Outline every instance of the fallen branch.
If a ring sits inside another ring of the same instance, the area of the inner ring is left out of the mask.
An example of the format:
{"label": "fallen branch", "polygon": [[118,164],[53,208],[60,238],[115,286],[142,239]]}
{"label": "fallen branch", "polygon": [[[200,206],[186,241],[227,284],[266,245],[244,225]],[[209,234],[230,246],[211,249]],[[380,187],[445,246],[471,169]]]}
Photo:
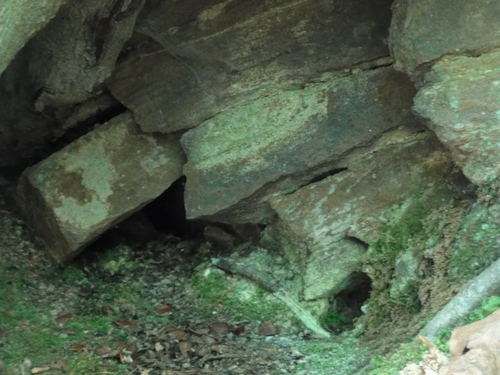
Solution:
{"label": "fallen branch", "polygon": [[271,293],[285,304],[292,312],[305,326],[318,335],[322,337],[329,338],[331,337],[330,333],[323,329],[314,316],[300,305],[295,299],[270,276],[256,269],[255,267],[221,258],[212,258],[212,264],[224,271],[231,274],[242,276],[260,286]]}
{"label": "fallen branch", "polygon": [[444,308],[438,312],[434,318],[420,331],[419,335],[426,337],[431,341],[434,341],[438,332],[444,329],[452,328],[459,324],[461,320],[472,312],[473,310],[481,305],[483,299],[499,293],[500,291],[500,259],[488,267],[480,274],[471,280],[463,286],[456,296],[452,298]]}

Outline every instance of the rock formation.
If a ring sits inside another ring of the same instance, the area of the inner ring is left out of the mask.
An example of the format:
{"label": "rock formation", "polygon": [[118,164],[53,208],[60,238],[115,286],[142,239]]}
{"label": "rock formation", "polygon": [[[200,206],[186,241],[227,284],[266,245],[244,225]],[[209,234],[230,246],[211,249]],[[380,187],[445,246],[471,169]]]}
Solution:
{"label": "rock formation", "polygon": [[[437,286],[447,284],[451,292],[500,257],[500,247],[494,237],[500,215],[498,203],[500,162],[500,54],[499,3],[494,1],[404,0],[393,1],[305,0],[244,1],[240,0],[180,1],[168,0],[70,1],[17,54],[0,78],[0,180],[54,257],[61,262],[70,260],[104,232],[153,201],[181,177],[186,178],[183,201],[187,218],[206,228],[207,237],[228,230],[229,245],[241,224],[264,230],[251,239],[283,255],[301,285],[300,299],[339,306],[342,292],[372,297],[349,307],[355,317],[400,309],[415,309],[434,313],[446,303]],[[10,57],[38,27],[32,26],[32,33],[23,32]],[[53,7],[40,20],[46,23],[57,8]]]}

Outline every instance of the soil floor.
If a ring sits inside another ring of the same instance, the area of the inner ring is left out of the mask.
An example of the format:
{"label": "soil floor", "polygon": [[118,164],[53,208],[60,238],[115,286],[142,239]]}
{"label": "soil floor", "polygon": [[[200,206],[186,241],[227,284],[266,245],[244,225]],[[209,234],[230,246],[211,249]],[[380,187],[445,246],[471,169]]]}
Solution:
{"label": "soil floor", "polygon": [[92,246],[70,264],[63,267],[55,263],[41,244],[33,238],[25,224],[8,210],[1,201],[0,206],[0,373],[9,375],[26,374],[135,374],[139,375],[250,374],[268,375],[287,374],[311,375],[368,373],[372,359],[378,354],[374,346],[349,334],[343,334],[328,340],[317,339],[305,330],[288,331],[275,326],[273,321],[237,320],[221,306],[215,310],[208,310],[202,299],[188,292],[186,287],[197,265],[204,259],[219,254],[211,254],[200,241],[165,236],[146,245],[121,244],[116,238],[104,238]]}

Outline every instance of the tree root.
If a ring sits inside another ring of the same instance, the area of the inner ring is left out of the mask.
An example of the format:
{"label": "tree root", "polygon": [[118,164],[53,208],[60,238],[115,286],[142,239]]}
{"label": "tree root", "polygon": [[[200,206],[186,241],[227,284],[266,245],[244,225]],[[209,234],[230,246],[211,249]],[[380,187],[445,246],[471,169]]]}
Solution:
{"label": "tree root", "polygon": [[277,298],[282,301],[303,324],[317,335],[324,338],[330,338],[331,334],[321,327],[317,319],[308,311],[302,307],[298,301],[294,298],[270,276],[256,269],[255,267],[241,263],[235,262],[227,259],[215,258],[211,260],[213,265],[228,273],[241,276],[258,285],[274,295]]}

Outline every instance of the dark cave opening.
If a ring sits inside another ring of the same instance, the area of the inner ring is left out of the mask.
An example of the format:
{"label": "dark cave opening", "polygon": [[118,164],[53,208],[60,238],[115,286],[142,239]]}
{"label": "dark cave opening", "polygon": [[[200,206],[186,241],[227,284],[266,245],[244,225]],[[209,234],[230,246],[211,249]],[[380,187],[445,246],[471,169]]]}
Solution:
{"label": "dark cave opening", "polygon": [[154,200],[145,206],[140,212],[144,215],[147,220],[151,222],[154,227],[158,232],[173,235],[182,239],[188,239],[199,238],[203,236],[203,230],[205,225],[200,221],[187,219],[184,203],[184,195],[186,178],[183,176],[177,180],[163,193]]}
{"label": "dark cave opening", "polygon": [[354,272],[349,277],[349,285],[336,295],[330,298],[330,304],[329,309],[324,318],[324,325],[330,330],[337,333],[350,329],[354,323],[355,319],[363,315],[362,307],[369,298],[372,287],[372,280],[366,273],[360,272]]}

